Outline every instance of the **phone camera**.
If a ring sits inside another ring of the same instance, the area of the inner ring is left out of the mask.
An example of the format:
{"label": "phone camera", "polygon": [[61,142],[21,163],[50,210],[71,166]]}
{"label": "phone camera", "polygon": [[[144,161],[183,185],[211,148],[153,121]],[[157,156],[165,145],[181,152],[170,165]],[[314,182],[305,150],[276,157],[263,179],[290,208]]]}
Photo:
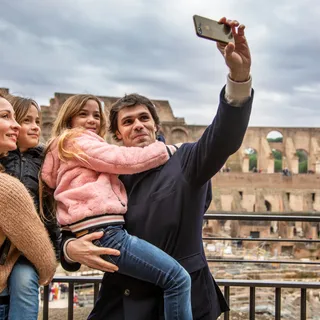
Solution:
{"label": "phone camera", "polygon": [[198,27],[198,32],[201,36],[202,32],[201,23]]}

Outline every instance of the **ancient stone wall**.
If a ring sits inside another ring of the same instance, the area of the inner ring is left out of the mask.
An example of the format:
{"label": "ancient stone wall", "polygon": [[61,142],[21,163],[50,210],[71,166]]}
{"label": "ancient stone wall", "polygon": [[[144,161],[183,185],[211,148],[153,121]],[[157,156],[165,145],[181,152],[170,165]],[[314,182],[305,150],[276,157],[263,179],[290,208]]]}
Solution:
{"label": "ancient stone wall", "polygon": [[[229,158],[226,164],[232,171],[243,172],[248,172],[252,170],[249,165],[250,152],[256,153],[257,161],[255,170],[269,174],[275,172],[275,160],[274,151],[281,152],[281,170],[286,168],[292,173],[299,173],[299,160],[297,155],[297,151],[302,151],[306,154],[307,160],[307,167],[309,172],[320,173],[320,128],[310,128],[270,127],[249,127],[239,150]],[[152,100],[156,107],[162,123],[161,131],[164,135],[168,143],[187,142],[196,142],[205,130],[206,126],[186,124],[184,118],[178,118],[174,116],[171,106],[167,100]],[[66,99],[73,95],[64,93],[55,93],[48,106],[42,106],[43,114],[43,137],[45,141],[49,137],[52,124],[60,107]],[[106,114],[108,115],[111,104],[115,102],[118,98],[116,97],[100,96],[101,101],[103,102]],[[270,132],[278,132],[282,137],[281,141],[275,142],[267,138]],[[107,141],[112,142],[111,136],[107,136]]]}

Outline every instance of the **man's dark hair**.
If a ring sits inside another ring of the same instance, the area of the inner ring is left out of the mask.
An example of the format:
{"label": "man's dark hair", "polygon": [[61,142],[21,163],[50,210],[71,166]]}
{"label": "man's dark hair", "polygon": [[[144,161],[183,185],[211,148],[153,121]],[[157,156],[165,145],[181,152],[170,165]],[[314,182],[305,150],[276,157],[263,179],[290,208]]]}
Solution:
{"label": "man's dark hair", "polygon": [[121,109],[128,107],[134,107],[139,105],[143,105],[147,107],[153,119],[158,130],[160,126],[160,120],[158,115],[156,109],[155,105],[147,98],[138,94],[132,94],[126,95],[114,103],[111,107],[109,117],[109,126],[108,130],[116,141],[120,141],[119,140],[116,135],[116,131],[118,130],[118,114]]}

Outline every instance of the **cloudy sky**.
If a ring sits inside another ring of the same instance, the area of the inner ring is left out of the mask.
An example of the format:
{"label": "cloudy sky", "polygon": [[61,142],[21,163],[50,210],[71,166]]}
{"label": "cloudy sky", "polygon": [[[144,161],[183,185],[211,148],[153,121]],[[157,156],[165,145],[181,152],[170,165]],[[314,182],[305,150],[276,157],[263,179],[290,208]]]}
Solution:
{"label": "cloudy sky", "polygon": [[320,14],[320,0],[225,0],[126,0],[0,0],[0,87],[8,87],[12,93],[33,97],[41,104],[47,105],[54,92],[81,93],[91,93],[99,95],[121,96],[126,93],[137,92],[153,99],[168,99],[176,116],[185,118],[188,124],[208,124],[217,109],[219,91],[224,84],[228,70],[213,42],[199,38],[195,34],[192,17],[196,14],[215,19],[225,16],[237,19],[246,25],[246,33],[252,53],[252,71],[253,85],[256,92],[250,126],[285,126],[320,127],[320,33],[318,29]]}

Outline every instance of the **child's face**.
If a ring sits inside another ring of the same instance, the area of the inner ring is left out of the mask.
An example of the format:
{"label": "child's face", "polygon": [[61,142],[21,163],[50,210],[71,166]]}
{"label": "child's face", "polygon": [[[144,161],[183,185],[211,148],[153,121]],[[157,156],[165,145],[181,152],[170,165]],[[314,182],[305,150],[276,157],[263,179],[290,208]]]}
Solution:
{"label": "child's face", "polygon": [[17,144],[21,152],[25,152],[26,151],[30,148],[32,148],[38,145],[41,131],[40,125],[40,121],[38,109],[33,105],[31,105],[29,109],[27,114],[20,124],[21,126]]}
{"label": "child's face", "polygon": [[98,103],[94,100],[91,99],[87,101],[87,102],[76,115],[71,119],[71,127],[74,128],[81,127],[79,128],[84,128],[97,134],[99,133],[100,129],[100,111]]}

